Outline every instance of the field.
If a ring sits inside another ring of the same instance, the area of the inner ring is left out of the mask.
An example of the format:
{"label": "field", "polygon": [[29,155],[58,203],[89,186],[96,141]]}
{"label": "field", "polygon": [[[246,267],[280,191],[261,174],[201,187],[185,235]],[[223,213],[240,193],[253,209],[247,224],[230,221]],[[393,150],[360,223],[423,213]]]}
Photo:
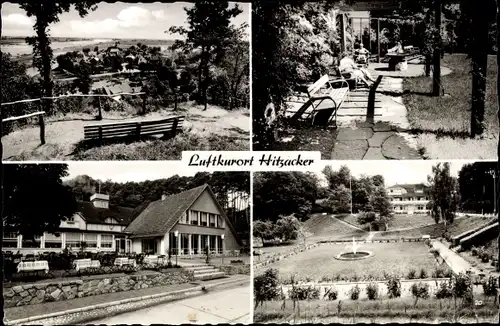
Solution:
{"label": "field", "polygon": [[307,280],[307,279],[319,281],[323,278],[333,278],[338,275],[346,276],[369,277],[380,279],[384,277],[384,272],[396,274],[400,276],[406,276],[411,269],[416,269],[418,273],[422,269],[426,269],[427,275],[431,275],[437,266],[436,260],[428,250],[423,242],[403,242],[399,243],[362,243],[359,250],[368,250],[376,254],[373,257],[361,260],[353,261],[340,261],[333,258],[338,254],[349,249],[352,244],[323,244],[317,247],[287,258],[266,266],[266,268],[275,268],[279,270],[280,277],[283,279],[290,279],[294,274],[297,279]]}
{"label": "field", "polygon": [[[10,133],[2,138],[4,160],[165,160],[180,159],[183,150],[249,150],[249,130],[250,126],[249,111],[245,109],[229,111],[211,105],[205,112],[201,106],[189,102],[180,104],[178,111],[174,112],[170,109],[165,109],[141,116],[127,112],[103,112],[103,120],[96,121],[95,116],[88,113],[71,113],[47,119],[45,132],[46,144],[40,146],[39,128],[36,122]],[[128,143],[122,141],[106,144],[100,147],[90,145],[83,141],[83,125],[151,120],[165,118],[175,114],[181,114],[186,116],[183,133],[170,140],[161,140],[153,137],[145,140]]]}
{"label": "field", "polygon": [[408,119],[412,127],[418,134],[417,145],[425,150],[424,156],[431,159],[448,159],[452,158],[471,159],[490,159],[496,156],[496,149],[498,142],[498,127],[496,91],[496,83],[497,69],[495,56],[488,56],[486,97],[485,110],[485,121],[486,130],[483,138],[470,139],[471,101],[472,80],[470,59],[464,54],[456,54],[454,55],[446,55],[442,61],[442,65],[450,68],[453,73],[442,77],[441,83],[447,96],[441,97],[435,97],[429,96],[432,86],[432,78],[428,77],[408,78],[404,80],[404,88],[406,93],[403,98],[408,111]]}
{"label": "field", "polygon": [[263,306],[257,307],[254,312],[254,323],[288,323],[292,324],[311,323],[345,323],[349,324],[362,323],[406,323],[417,322],[434,323],[451,322],[474,323],[483,322],[498,323],[498,305],[494,303],[493,298],[484,297],[484,295],[476,295],[476,299],[481,301],[483,305],[470,308],[464,308],[455,313],[453,299],[438,299],[432,298],[416,301],[412,298],[384,299],[375,301],[361,300],[356,301],[344,300],[341,305],[338,301],[315,300],[299,302],[300,309],[294,309],[292,300],[287,300],[283,307],[283,301],[273,301],[265,302]]}

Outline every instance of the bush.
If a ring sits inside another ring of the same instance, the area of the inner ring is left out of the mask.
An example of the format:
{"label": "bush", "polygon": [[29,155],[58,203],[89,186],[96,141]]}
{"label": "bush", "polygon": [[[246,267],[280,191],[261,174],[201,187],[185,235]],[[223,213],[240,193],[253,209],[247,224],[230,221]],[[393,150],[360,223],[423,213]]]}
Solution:
{"label": "bush", "polygon": [[425,239],[424,242],[425,245],[429,247],[430,247],[431,243],[430,239]]}
{"label": "bush", "polygon": [[363,225],[374,222],[376,220],[376,216],[375,212],[363,212],[357,215],[357,222],[361,225]]}
{"label": "bush", "polygon": [[290,299],[295,300],[310,300],[319,299],[319,289],[315,288],[311,286],[305,287],[293,286],[291,290],[289,291],[289,295]]}
{"label": "bush", "polygon": [[429,252],[434,255],[437,256],[439,255],[439,250],[434,248],[431,248]]}
{"label": "bush", "polygon": [[436,295],[435,293],[437,299],[451,298],[453,296],[451,280],[450,280],[446,282],[441,282],[437,290],[436,291]]}
{"label": "bush", "polygon": [[254,297],[256,304],[275,299],[278,297],[281,292],[279,286],[279,272],[275,269],[268,269],[261,275],[254,278]]}
{"label": "bush", "polygon": [[356,285],[350,289],[348,293],[352,301],[353,300],[358,300],[360,293],[360,289],[358,285]]}
{"label": "bush", "polygon": [[479,249],[474,246],[472,246],[471,251],[472,256],[478,256]]}
{"label": "bush", "polygon": [[325,291],[324,298],[326,298],[331,301],[333,301],[337,299],[338,295],[338,291],[333,287],[332,287]]}
{"label": "bush", "polygon": [[424,299],[430,298],[429,297],[429,284],[420,282],[418,283],[416,283],[412,284],[411,289],[410,289],[414,298],[418,300],[419,298]]}
{"label": "bush", "polygon": [[451,270],[448,268],[439,266],[433,271],[432,276],[434,278],[446,278],[451,277]]}
{"label": "bush", "polygon": [[370,283],[366,288],[366,292],[369,300],[376,300],[378,297],[378,290],[379,292],[378,284],[376,283]]}
{"label": "bush", "polygon": [[233,264],[243,264],[244,263],[243,260],[231,260],[230,263]]}
{"label": "bush", "polygon": [[408,279],[416,279],[416,270],[412,268],[408,273],[407,276]]}
{"label": "bush", "polygon": [[392,276],[387,280],[387,284],[388,294],[389,298],[397,298],[401,297],[401,283],[399,279],[394,276]]}
{"label": "bush", "polygon": [[420,273],[420,279],[426,279],[428,276],[427,271],[423,268],[421,268]]}
{"label": "bush", "polygon": [[485,280],[482,285],[484,293],[487,296],[496,296],[497,294],[497,287],[498,281],[494,276],[490,275],[487,281]]}
{"label": "bush", "polygon": [[464,299],[467,304],[472,304],[473,298],[473,287],[471,278],[467,275],[461,273],[456,276],[452,277],[452,289],[453,293],[456,297]]}

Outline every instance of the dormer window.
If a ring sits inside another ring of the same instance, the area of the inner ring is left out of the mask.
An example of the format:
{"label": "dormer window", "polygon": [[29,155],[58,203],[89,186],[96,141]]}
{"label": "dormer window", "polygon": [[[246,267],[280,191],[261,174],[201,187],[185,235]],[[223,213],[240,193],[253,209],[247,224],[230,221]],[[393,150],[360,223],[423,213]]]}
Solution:
{"label": "dormer window", "polygon": [[105,219],[105,223],[112,224],[118,224],[117,220],[112,217],[108,217]]}

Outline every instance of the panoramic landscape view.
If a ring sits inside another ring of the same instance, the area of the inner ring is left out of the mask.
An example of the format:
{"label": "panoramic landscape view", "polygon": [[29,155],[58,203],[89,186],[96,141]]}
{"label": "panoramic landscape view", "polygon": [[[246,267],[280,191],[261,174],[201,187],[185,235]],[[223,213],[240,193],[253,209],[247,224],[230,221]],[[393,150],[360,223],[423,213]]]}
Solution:
{"label": "panoramic landscape view", "polygon": [[498,284],[499,280],[498,221],[496,202],[497,163],[465,161],[441,162],[411,161],[371,162],[369,166],[358,161],[351,161],[345,165],[339,162],[327,163],[321,173],[285,172],[261,172],[254,175],[253,247],[254,257],[254,322],[318,323],[457,322],[467,323],[498,322]]}
{"label": "panoramic landscape view", "polygon": [[498,139],[497,95],[496,84],[497,71],[496,54],[497,44],[496,5],[494,1],[486,1],[485,6],[475,6],[473,1],[390,1],[331,1],[299,2],[284,5],[264,0],[252,2],[252,82],[253,142],[255,150],[304,150],[321,151],[324,160],[447,159],[496,159]]}
{"label": "panoramic landscape view", "polygon": [[[8,325],[61,325],[90,323],[101,324],[135,324],[250,323],[250,213],[249,208],[250,176],[249,172],[192,172],[170,162],[133,162],[126,164],[119,162],[70,162],[66,164],[5,164],[5,201],[3,213],[4,230],[2,243],[3,273],[4,323]],[[26,205],[26,198],[31,198],[30,204]]]}
{"label": "panoramic landscape view", "polygon": [[2,8],[2,88],[3,160],[164,160],[179,159],[183,150],[250,150],[249,75],[249,29],[250,5],[224,2],[131,4],[81,1],[54,5],[47,17],[39,4],[23,4],[3,3]]}

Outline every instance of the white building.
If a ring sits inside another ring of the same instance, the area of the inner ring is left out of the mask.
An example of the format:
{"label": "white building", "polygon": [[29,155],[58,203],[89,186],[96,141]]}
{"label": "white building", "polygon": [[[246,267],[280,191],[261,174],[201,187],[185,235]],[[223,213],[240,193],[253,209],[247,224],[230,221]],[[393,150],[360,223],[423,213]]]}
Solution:
{"label": "white building", "polygon": [[392,209],[393,207],[393,213],[398,214],[429,214],[429,210],[427,209],[427,205],[429,202],[429,195],[428,193],[429,187],[423,184],[404,184],[400,185],[395,185],[387,188],[387,193],[391,199]]}

